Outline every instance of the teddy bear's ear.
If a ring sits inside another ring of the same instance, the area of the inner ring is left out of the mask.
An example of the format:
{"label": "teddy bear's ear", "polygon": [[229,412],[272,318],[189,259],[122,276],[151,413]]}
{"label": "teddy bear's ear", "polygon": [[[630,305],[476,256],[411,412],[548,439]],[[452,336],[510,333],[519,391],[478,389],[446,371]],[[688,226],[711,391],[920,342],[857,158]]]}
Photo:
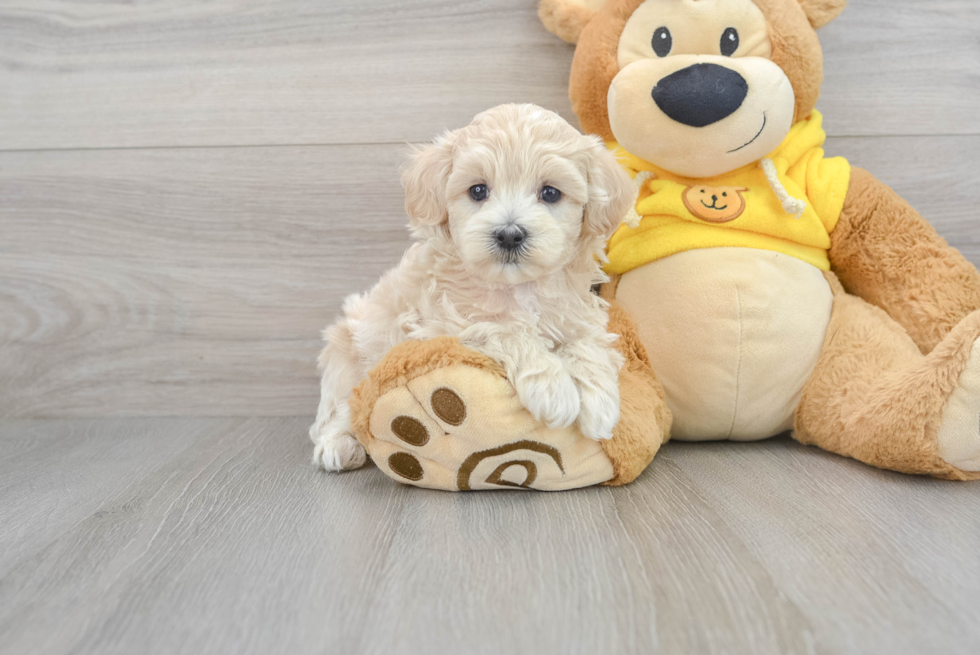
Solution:
{"label": "teddy bear's ear", "polygon": [[538,14],[541,21],[549,31],[565,41],[571,43],[576,43],[583,29],[601,7],[605,0],[540,0]]}
{"label": "teddy bear's ear", "polygon": [[811,25],[814,29],[818,29],[828,24],[832,21],[837,18],[847,5],[848,0],[799,0],[804,10]]}

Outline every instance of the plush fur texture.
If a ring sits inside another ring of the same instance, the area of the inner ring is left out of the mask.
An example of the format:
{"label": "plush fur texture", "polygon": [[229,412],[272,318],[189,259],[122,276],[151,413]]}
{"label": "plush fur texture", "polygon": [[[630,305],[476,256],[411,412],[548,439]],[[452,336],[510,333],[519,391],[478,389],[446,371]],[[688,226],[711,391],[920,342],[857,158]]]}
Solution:
{"label": "plush fur texture", "polygon": [[842,215],[832,237],[830,256],[832,267],[846,290],[883,309],[906,330],[923,353],[929,353],[965,317],[980,306],[980,272],[956,250],[948,245],[920,215],[891,189],[864,170],[855,168]]}
{"label": "plush fur texture", "polygon": [[558,36],[563,40],[570,43],[576,43],[583,29],[594,16],[596,12],[602,5],[605,0],[579,0],[575,1],[561,0],[542,0],[539,5],[538,16],[549,31]]}
{"label": "plush fur texture", "polygon": [[975,312],[962,322],[928,355],[923,355],[905,330],[881,309],[845,292],[831,272],[827,276],[835,295],[834,309],[819,363],[806,387],[796,418],[794,437],[802,443],[854,458],[879,468],[956,480],[980,479],[980,474],[962,471],[942,460],[938,454],[937,433],[947,402],[957,385],[975,342],[980,336],[980,312]]}
{"label": "plush fur texture", "polygon": [[828,24],[838,17],[848,4],[848,0],[800,0],[800,3],[810,23],[814,29],[818,29]]}
{"label": "plush fur texture", "polygon": [[[780,67],[791,81],[796,98],[795,122],[808,116],[816,107],[823,81],[823,53],[818,38],[802,5],[796,0],[752,0],[763,10],[770,27],[770,38],[772,42],[772,61]],[[814,2],[807,5],[818,4]]]}
{"label": "plush fur texture", "polygon": [[[470,126],[446,135],[420,152],[404,176],[407,208],[415,241],[397,268],[387,273],[370,293],[348,297],[344,305],[344,317],[325,331],[327,343],[319,359],[322,372],[320,409],[310,432],[317,464],[332,471],[362,465],[364,454],[353,438],[348,400],[354,387],[399,342],[451,336],[500,363],[531,415],[554,427],[566,427],[577,420],[581,431],[592,439],[610,439],[619,411],[618,371],[623,361],[606,330],[606,304],[589,292],[592,285],[603,278],[599,266],[605,241],[632,200],[629,179],[598,139],[583,136],[555,114],[531,105],[505,105],[478,115]],[[524,239],[516,249],[505,249],[498,238],[501,230],[523,229]],[[543,189],[550,186],[562,192],[557,202],[545,202]],[[475,187],[483,187],[486,198],[472,198]]]}
{"label": "plush fur texture", "polygon": [[600,444],[613,465],[614,477],[604,484],[611,486],[622,486],[635,480],[651,462],[662,444],[670,439],[671,415],[666,403],[664,391],[652,370],[646,350],[639,338],[635,324],[625,311],[613,301],[609,311],[609,331],[620,336],[615,345],[626,361],[620,372],[620,393],[621,399],[620,420],[614,431],[613,438]]}
{"label": "plush fur texture", "polygon": [[583,131],[598,135],[607,141],[614,140],[610,126],[607,103],[607,92],[613,79],[619,71],[617,60],[619,38],[627,21],[635,9],[641,4],[641,0],[607,0],[595,16],[581,32],[573,60],[569,91],[573,109],[580,122]]}

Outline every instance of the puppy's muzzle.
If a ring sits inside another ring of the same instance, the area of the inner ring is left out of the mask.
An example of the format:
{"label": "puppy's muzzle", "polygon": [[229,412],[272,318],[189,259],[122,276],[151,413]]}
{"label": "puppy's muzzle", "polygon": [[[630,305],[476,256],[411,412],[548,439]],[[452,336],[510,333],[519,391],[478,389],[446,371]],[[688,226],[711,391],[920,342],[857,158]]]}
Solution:
{"label": "puppy's muzzle", "polygon": [[498,228],[493,233],[494,244],[502,251],[508,253],[514,253],[520,250],[524,246],[528,236],[527,230],[521,226],[512,224]]}

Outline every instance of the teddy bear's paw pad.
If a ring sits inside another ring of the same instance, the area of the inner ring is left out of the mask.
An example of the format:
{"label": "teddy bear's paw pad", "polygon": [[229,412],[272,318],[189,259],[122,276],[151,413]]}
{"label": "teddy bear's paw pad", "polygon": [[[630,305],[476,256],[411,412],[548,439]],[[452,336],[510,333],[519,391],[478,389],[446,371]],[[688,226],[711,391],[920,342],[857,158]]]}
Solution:
{"label": "teddy bear's paw pad", "polygon": [[529,489],[534,488],[570,488],[560,485],[566,473],[561,452],[554,446],[531,440],[523,440],[474,453],[463,462],[457,473],[457,486],[458,490],[488,489],[504,487]]}
{"label": "teddy bear's paw pad", "polygon": [[980,471],[980,339],[974,343],[967,364],[960,377],[958,385],[947,402],[938,433],[938,443],[940,456],[948,463],[963,471],[974,472]]}
{"label": "teddy bear's paw pad", "polygon": [[519,401],[513,388],[505,379],[490,371],[463,365],[453,365],[432,371],[386,393],[379,398],[370,415],[371,440],[369,451],[378,466],[391,477],[407,484],[447,490],[508,489],[560,490],[594,485],[612,479],[612,465],[599,444],[583,437],[577,428],[551,429],[534,419]]}

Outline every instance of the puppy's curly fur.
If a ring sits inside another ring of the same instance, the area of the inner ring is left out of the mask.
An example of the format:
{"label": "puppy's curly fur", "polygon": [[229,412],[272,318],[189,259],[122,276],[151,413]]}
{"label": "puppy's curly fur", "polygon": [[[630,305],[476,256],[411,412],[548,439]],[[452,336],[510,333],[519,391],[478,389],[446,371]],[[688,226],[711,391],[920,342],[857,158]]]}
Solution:
{"label": "puppy's curly fur", "polygon": [[352,435],[348,400],[353,389],[395,344],[405,340],[452,336],[501,363],[523,404],[535,417],[554,427],[577,423],[585,436],[599,440],[610,438],[619,416],[618,372],[623,360],[612,346],[616,337],[607,333],[607,304],[589,291],[594,283],[604,280],[600,267],[606,241],[634,199],[631,182],[598,137],[583,136],[555,113],[527,104],[498,106],[477,116],[469,126],[446,134],[418,151],[403,178],[411,231],[415,241],[396,268],[388,272],[369,293],[347,297],[343,317],[324,332],[327,343],[318,360],[322,373],[320,407],[309,434],[315,445],[314,463],[327,470],[355,469],[365,462],[365,452]]}

